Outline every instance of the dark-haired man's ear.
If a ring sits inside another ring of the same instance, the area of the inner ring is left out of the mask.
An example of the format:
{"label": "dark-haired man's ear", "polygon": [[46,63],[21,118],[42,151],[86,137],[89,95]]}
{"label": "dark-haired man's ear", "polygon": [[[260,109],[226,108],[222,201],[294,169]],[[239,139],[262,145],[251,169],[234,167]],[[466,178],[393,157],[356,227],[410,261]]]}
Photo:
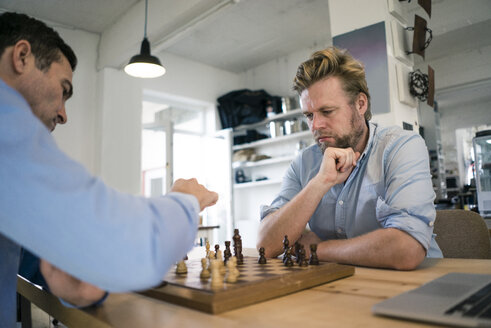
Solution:
{"label": "dark-haired man's ear", "polygon": [[30,57],[32,57],[31,46],[29,42],[25,40],[20,40],[14,45],[12,54],[13,68],[15,72],[19,74],[23,73],[29,64],[29,60],[34,59]]}

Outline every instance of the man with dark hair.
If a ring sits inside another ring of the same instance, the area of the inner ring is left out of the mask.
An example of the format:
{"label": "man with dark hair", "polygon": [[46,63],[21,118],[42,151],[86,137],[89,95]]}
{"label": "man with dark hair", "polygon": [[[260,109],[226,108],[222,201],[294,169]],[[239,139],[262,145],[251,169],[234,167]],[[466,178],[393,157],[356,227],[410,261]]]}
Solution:
{"label": "man with dark hair", "polygon": [[104,290],[117,292],[144,289],[158,284],[171,265],[182,258],[192,246],[197,230],[199,212],[217,201],[218,195],[208,190],[193,179],[176,181],[170,193],[162,197],[149,199],[121,193],[108,187],[99,179],[91,175],[79,164],[69,158],[59,150],[49,132],[67,121],[65,103],[73,93],[72,75],[76,65],[76,56],[55,31],[38,21],[22,14],[6,13],[0,15],[0,257],[0,327],[15,327],[15,293],[21,246],[40,257],[40,270],[51,292],[71,304],[81,306],[92,304],[104,295]]}
{"label": "man with dark hair", "polygon": [[[433,202],[435,196],[432,187],[427,148],[420,136],[397,127],[384,128],[370,122],[370,98],[363,65],[346,52],[335,48],[314,52],[311,58],[300,65],[294,80],[294,89],[298,92],[303,113],[306,118],[316,143],[306,149],[294,159],[284,178],[280,193],[271,205],[262,208],[258,247],[265,247],[269,256],[277,256],[282,250],[283,236],[303,244],[308,252],[310,244],[318,244],[317,255],[320,260],[367,266],[410,270],[416,268],[426,256],[443,257],[433,235],[433,224],[436,215]],[[303,232],[308,222],[311,231]]]}

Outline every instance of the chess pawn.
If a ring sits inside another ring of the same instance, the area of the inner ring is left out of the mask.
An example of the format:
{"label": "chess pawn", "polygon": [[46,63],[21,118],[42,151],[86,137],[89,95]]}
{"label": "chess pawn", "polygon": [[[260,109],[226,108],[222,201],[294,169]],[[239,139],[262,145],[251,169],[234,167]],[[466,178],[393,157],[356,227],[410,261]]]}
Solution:
{"label": "chess pawn", "polygon": [[226,281],[226,282],[231,283],[235,283],[237,280],[238,275],[237,275],[236,271],[238,271],[234,265],[235,264],[236,266],[236,261],[230,260],[229,260],[226,265],[228,270]]}
{"label": "chess pawn", "polygon": [[208,268],[208,262],[207,258],[202,258],[201,260],[202,270],[200,274],[200,278],[204,280],[206,280],[210,278],[210,272]]}
{"label": "chess pawn", "polygon": [[206,240],[205,249],[206,247],[206,257],[208,257],[210,250],[210,244],[208,240]]}
{"label": "chess pawn", "polygon": [[217,250],[216,256],[216,260],[219,261],[220,265],[219,268],[220,274],[225,275],[226,271],[226,268],[223,261],[222,254],[221,250]]}
{"label": "chess pawn", "polygon": [[311,253],[309,263],[311,265],[319,265],[319,260],[316,253],[317,249],[317,244],[311,244],[310,247]]}
{"label": "chess pawn", "polygon": [[235,257],[231,257],[230,260],[231,263],[232,261],[232,267],[236,276],[238,277],[240,276],[240,272],[237,267],[237,258]]}
{"label": "chess pawn", "polygon": [[214,258],[215,260],[215,253],[212,251],[210,251],[208,255],[208,270],[211,270],[211,262]]}
{"label": "chess pawn", "polygon": [[219,249],[219,244],[216,244],[215,247],[215,258],[217,258],[217,256]]}
{"label": "chess pawn", "polygon": [[300,254],[301,244],[296,241],[294,245],[294,251],[296,259],[296,262],[299,263],[299,259],[301,255]]}
{"label": "chess pawn", "polygon": [[284,262],[285,266],[289,267],[293,266],[292,253],[292,247],[288,247],[285,252],[285,254],[283,260],[283,264]]}
{"label": "chess pawn", "polygon": [[218,288],[222,288],[223,286],[223,278],[221,274],[220,273],[220,261],[215,259],[212,259],[210,263],[211,269],[211,287],[215,289]]}
{"label": "chess pawn", "polygon": [[284,247],[284,251],[286,252],[286,251],[289,246],[289,242],[288,237],[286,234],[284,237],[283,243]]}
{"label": "chess pawn", "polygon": [[308,259],[306,258],[306,254],[305,249],[302,243],[300,246],[299,253],[299,257],[297,260],[299,266],[303,267],[308,266]]}
{"label": "chess pawn", "polygon": [[284,263],[285,266],[287,267],[291,267],[295,264],[294,263],[291,257],[291,253],[290,256],[287,257]]}
{"label": "chess pawn", "polygon": [[186,274],[187,272],[187,267],[184,260],[182,260],[178,262],[176,268],[176,273],[179,274]]}
{"label": "chess pawn", "polygon": [[260,254],[258,261],[259,264],[266,264],[267,262],[265,255],[265,251],[264,247],[261,247],[259,250],[259,256]]}

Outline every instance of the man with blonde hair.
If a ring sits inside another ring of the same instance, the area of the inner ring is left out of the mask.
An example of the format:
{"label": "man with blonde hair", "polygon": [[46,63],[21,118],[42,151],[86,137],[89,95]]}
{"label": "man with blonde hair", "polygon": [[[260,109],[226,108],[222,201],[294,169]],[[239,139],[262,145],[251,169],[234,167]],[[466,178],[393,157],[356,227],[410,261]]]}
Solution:
{"label": "man with blonde hair", "polygon": [[[317,253],[320,260],[366,266],[410,270],[416,268],[426,256],[443,257],[432,233],[436,214],[433,203],[435,195],[432,188],[428,155],[424,140],[417,134],[394,127],[383,128],[371,122],[370,99],[363,65],[346,52],[333,47],[315,53],[298,67],[293,89],[299,94],[302,111],[307,121],[316,143],[306,149],[294,159],[284,177],[280,193],[270,205],[262,207],[258,243],[258,247],[266,247],[267,256],[276,256],[281,253],[283,236],[287,235],[292,240],[296,240],[308,250],[310,244],[318,244]],[[307,222],[311,231],[304,232]]]}

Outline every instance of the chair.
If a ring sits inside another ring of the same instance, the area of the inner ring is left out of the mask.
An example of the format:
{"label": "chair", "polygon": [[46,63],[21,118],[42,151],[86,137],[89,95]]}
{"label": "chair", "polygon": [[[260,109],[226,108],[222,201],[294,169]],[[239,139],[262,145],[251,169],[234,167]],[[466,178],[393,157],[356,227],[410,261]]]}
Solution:
{"label": "chair", "polygon": [[434,225],[434,232],[436,235],[436,241],[440,248],[445,258],[461,258],[484,259],[491,259],[491,252],[490,233],[484,220],[479,214],[475,212],[457,209],[459,210],[437,210],[436,219]]}

